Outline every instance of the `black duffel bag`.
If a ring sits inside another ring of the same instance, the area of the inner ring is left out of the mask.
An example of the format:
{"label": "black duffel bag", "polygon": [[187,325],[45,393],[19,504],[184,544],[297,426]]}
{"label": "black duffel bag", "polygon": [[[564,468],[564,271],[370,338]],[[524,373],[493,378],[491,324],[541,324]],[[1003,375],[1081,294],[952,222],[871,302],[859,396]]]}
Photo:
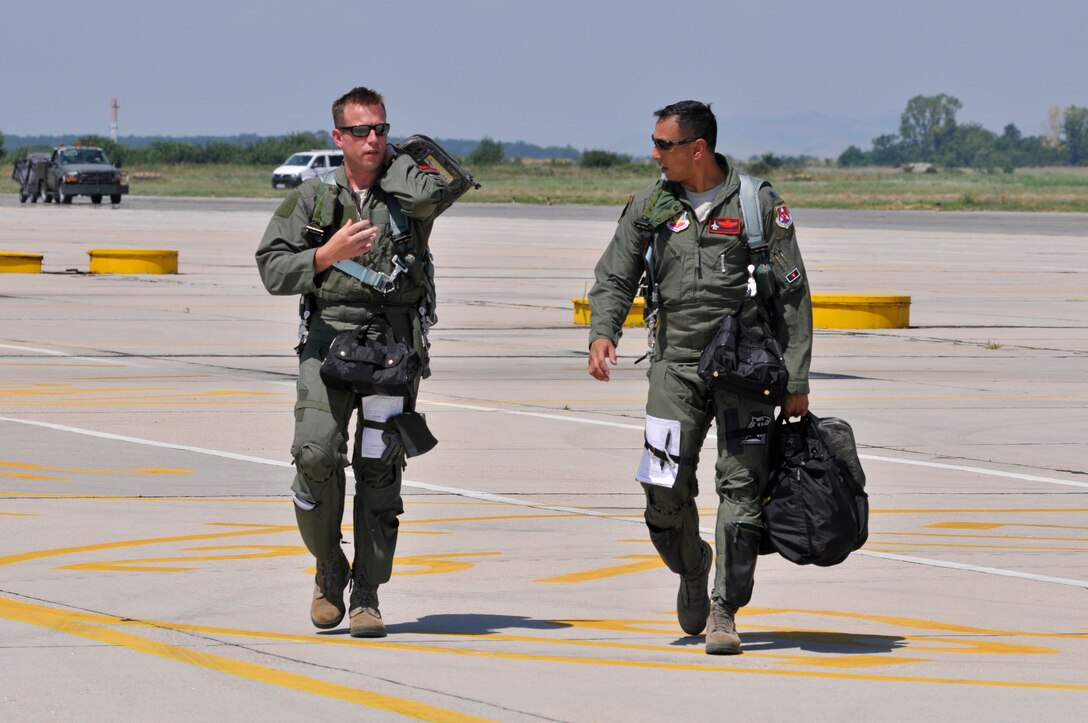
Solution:
{"label": "black duffel bag", "polygon": [[790,561],[802,565],[832,566],[842,562],[853,551],[861,547],[867,539],[869,506],[864,487],[865,479],[856,450],[856,445],[851,428],[845,421],[835,418],[822,419],[809,413],[793,423],[780,414],[769,435],[770,453],[770,471],[763,512],[766,529],[761,553],[777,552]]}
{"label": "black duffel bag", "polygon": [[420,374],[422,365],[419,353],[405,341],[397,340],[391,324],[381,311],[359,328],[338,334],[333,340],[320,368],[320,376],[326,385],[333,388],[353,391],[362,395],[406,396],[410,391],[411,386]]}
{"label": "black duffel bag", "polygon": [[[789,379],[780,344],[772,334],[748,325],[742,318],[746,303],[758,303],[748,296],[736,313],[723,319],[711,342],[702,353],[697,370],[698,375],[712,388],[726,390],[744,397],[769,403],[778,406],[784,397]],[[761,309],[757,306],[764,321],[764,327],[769,330],[770,325]]]}

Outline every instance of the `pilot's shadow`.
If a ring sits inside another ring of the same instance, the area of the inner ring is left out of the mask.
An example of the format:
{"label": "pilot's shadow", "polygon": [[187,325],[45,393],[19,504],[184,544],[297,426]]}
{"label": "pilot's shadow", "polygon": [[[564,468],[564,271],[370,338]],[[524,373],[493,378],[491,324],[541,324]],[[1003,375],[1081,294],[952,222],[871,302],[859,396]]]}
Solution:
{"label": "pilot's shadow", "polygon": [[571,627],[567,624],[535,619],[522,616],[474,614],[439,614],[425,616],[414,622],[396,623],[387,626],[387,632],[391,634],[416,633],[441,633],[463,635],[488,635],[510,630],[554,630]]}
{"label": "pilot's shadow", "polygon": [[855,655],[865,655],[889,653],[906,646],[906,640],[898,636],[894,636],[808,631],[775,631],[767,632],[741,633],[742,649],[750,652],[786,651],[793,650],[820,654]]}
{"label": "pilot's shadow", "polygon": [[445,633],[465,635],[486,635],[512,629],[541,630],[553,630],[570,627],[568,624],[511,615],[438,614],[425,616],[414,622],[393,624],[387,627],[388,633]]}

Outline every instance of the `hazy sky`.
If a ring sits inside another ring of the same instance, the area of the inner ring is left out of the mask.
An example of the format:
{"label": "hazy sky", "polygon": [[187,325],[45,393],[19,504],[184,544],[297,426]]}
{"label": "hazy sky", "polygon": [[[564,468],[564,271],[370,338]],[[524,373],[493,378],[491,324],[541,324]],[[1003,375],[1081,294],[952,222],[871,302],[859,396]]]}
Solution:
{"label": "hazy sky", "polygon": [[109,99],[118,97],[120,135],[277,134],[329,127],[331,100],[357,84],[384,92],[395,136],[419,132],[443,138],[492,138],[580,148],[622,147],[649,137],[655,108],[688,97],[712,102],[720,119],[747,117],[774,118],[809,112],[860,120],[896,118],[912,95],[946,93],[962,100],[959,122],[976,121],[997,132],[1012,121],[1027,135],[1040,133],[1050,106],[1088,105],[1088,2],[1084,0],[913,0],[732,2],[705,0],[643,2],[451,0],[264,0],[115,0],[100,2],[10,0],[0,14],[0,132],[8,134],[109,133]]}

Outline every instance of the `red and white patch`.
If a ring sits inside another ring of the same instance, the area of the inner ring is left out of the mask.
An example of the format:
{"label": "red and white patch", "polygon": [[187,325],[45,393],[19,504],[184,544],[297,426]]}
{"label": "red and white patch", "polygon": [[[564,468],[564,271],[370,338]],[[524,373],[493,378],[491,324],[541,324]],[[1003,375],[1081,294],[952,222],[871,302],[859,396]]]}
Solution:
{"label": "red and white patch", "polygon": [[712,217],[708,225],[708,230],[711,234],[736,236],[740,234],[742,225],[741,218]]}
{"label": "red and white patch", "polygon": [[797,281],[802,276],[798,268],[794,268],[790,273],[786,275],[786,281],[791,285]]}
{"label": "red and white patch", "polygon": [[666,225],[669,230],[675,233],[686,229],[690,224],[690,220],[688,216],[688,212],[685,210],[672,218]]}
{"label": "red and white patch", "polygon": [[776,223],[782,228],[789,228],[792,223],[792,218],[786,205],[782,205],[776,209],[777,213]]}

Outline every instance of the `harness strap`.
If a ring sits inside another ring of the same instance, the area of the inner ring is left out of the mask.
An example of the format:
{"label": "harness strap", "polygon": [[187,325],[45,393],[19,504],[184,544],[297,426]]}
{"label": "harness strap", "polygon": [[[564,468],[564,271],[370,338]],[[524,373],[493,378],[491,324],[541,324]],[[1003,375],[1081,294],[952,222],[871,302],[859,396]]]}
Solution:
{"label": "harness strap", "polygon": [[[390,275],[364,266],[350,258],[333,263],[333,267],[355,278],[365,285],[373,288],[385,294],[393,290],[398,276],[409,269],[412,264],[401,256],[414,259],[414,252],[409,248],[411,240],[409,227],[396,199],[391,197],[386,200],[390,221],[390,227],[397,252],[393,259],[394,269]],[[326,199],[330,196],[329,188],[337,188],[334,181],[326,180],[319,187],[310,225],[306,228],[310,232],[324,236],[324,228],[327,224],[324,211]]]}
{"label": "harness strap", "polygon": [[768,245],[763,233],[762,215],[758,195],[759,190],[767,183],[764,179],[757,178],[744,173],[738,173],[740,184],[740,200],[746,238],[750,252],[754,255],[765,253]]}

